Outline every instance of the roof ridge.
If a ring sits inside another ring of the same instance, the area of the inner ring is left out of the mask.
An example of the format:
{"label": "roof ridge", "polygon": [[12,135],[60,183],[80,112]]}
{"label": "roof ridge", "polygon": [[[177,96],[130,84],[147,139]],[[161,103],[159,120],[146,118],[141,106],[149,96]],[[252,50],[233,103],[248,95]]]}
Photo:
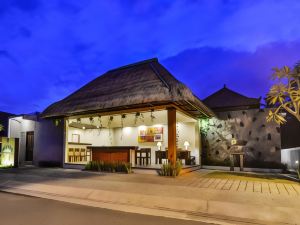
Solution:
{"label": "roof ridge", "polygon": [[226,86],[224,86],[224,87],[218,90],[210,95],[203,99],[203,101],[205,101],[210,98],[219,94],[223,92],[222,91],[226,90],[232,92],[232,93],[242,97],[244,98],[251,99],[256,99],[256,100],[260,98],[250,97],[249,97],[245,95],[231,89]]}
{"label": "roof ridge", "polygon": [[251,99],[258,99],[260,98],[249,97],[245,95],[240,93],[228,88],[227,86],[223,87],[222,89],[219,90],[226,89],[232,92],[233,92],[233,93],[246,98]]}
{"label": "roof ridge", "polygon": [[158,58],[152,58],[144,60],[129,64],[124,66],[118,67],[114,69],[109,70],[106,72],[118,71],[116,70],[124,69],[139,65],[151,62],[158,62]]}
{"label": "roof ridge", "polygon": [[153,71],[155,74],[166,87],[170,90],[170,86],[167,82],[162,76],[159,72],[154,66],[151,62],[150,65],[150,66]]}

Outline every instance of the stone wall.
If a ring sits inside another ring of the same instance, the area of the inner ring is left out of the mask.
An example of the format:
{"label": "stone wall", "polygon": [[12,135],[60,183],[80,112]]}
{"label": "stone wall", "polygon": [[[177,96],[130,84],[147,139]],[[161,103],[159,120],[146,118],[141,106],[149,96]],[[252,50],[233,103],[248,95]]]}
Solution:
{"label": "stone wall", "polygon": [[203,154],[204,164],[206,159],[218,161],[228,161],[230,154],[233,150],[232,141],[234,139],[245,143],[244,147],[242,148],[245,154],[245,161],[267,161],[280,163],[281,159],[281,154],[280,152],[281,148],[280,127],[275,122],[267,123],[266,118],[268,111],[267,109],[248,109],[250,110],[231,111],[218,113],[218,118],[214,118],[202,122],[202,133],[204,133],[202,140]]}

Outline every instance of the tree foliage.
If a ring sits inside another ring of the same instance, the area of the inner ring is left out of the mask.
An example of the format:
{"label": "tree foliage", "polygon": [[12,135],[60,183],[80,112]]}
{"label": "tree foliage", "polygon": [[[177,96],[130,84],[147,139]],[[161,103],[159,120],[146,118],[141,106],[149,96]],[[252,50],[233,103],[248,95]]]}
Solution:
{"label": "tree foliage", "polygon": [[272,78],[277,82],[270,89],[266,99],[269,105],[270,105],[276,108],[274,110],[270,110],[267,118],[267,122],[274,121],[279,124],[282,124],[286,122],[286,120],[282,114],[282,112],[287,112],[293,115],[300,123],[300,111],[299,113],[300,107],[300,65],[298,64],[292,69],[286,65],[282,68],[273,68],[274,72]]}
{"label": "tree foliage", "polygon": [[0,126],[0,132],[4,130],[4,127],[1,123]]}

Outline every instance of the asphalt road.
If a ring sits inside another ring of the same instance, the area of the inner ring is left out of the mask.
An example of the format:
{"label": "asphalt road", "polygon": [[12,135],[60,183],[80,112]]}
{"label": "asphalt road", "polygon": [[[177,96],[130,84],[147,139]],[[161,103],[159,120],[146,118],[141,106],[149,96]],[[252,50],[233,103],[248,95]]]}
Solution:
{"label": "asphalt road", "polygon": [[105,209],[90,207],[56,201],[38,198],[24,196],[11,194],[0,192],[0,224],[3,225],[91,225],[166,225],[208,225],[208,223],[204,223],[184,220],[171,219],[167,218],[143,215],[139,214],[127,213]]}

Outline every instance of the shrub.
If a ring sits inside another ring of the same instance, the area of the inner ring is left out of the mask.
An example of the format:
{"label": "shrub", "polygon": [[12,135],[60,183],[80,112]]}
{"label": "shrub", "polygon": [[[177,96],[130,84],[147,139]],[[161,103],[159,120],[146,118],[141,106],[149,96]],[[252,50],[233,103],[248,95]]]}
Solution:
{"label": "shrub", "polygon": [[287,168],[287,165],[283,164],[279,162],[271,161],[254,160],[250,161],[246,161],[244,165],[245,167],[254,168],[263,168],[278,169],[282,169],[284,172]]}
{"label": "shrub", "polygon": [[130,173],[132,172],[130,163],[120,162],[114,162],[96,161],[89,161],[85,166],[85,170],[109,172],[115,173],[116,172]]}
{"label": "shrub", "polygon": [[[279,162],[271,161],[253,160],[249,161],[245,161],[244,163],[244,167],[253,168],[263,168],[278,169],[282,169],[284,172],[287,168],[287,166],[286,165]],[[228,158],[226,158],[226,159],[222,161],[222,160],[207,159],[204,161],[204,165],[217,166],[231,166],[231,160]],[[239,165],[236,161],[234,166],[239,166]]]}
{"label": "shrub", "polygon": [[182,169],[182,165],[180,161],[177,161],[174,167],[173,165],[169,163],[167,164],[163,164],[160,169],[159,171],[158,169],[158,174],[161,176],[170,176],[175,177],[179,175]]}
{"label": "shrub", "polygon": [[227,158],[223,160],[219,160],[209,159],[209,158],[204,161],[204,165],[217,166],[229,166],[227,167],[231,166],[231,162],[229,158]]}

